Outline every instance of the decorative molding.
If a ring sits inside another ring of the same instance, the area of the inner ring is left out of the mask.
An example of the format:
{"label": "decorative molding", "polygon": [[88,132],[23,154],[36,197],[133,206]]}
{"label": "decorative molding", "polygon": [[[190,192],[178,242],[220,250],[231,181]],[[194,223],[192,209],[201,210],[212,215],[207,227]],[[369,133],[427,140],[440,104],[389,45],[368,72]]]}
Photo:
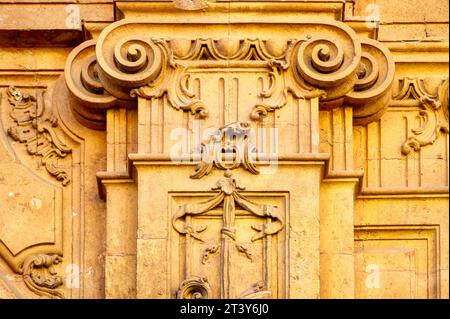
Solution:
{"label": "decorative molding", "polygon": [[233,170],[243,165],[244,168],[253,174],[259,174],[259,171],[254,162],[253,154],[256,157],[256,148],[252,141],[255,137],[251,135],[252,130],[249,123],[245,123],[235,122],[219,129],[213,134],[211,134],[208,142],[203,142],[200,146],[200,153],[201,159],[194,172],[190,177],[194,179],[198,179],[210,173],[213,167],[223,170]]}
{"label": "decorative molding", "polygon": [[69,172],[64,168],[59,165],[59,160],[71,153],[71,149],[60,139],[56,133],[55,129],[58,125],[58,119],[49,111],[46,112],[43,97],[43,90],[38,90],[37,96],[27,94],[13,87],[9,87],[7,93],[9,102],[12,107],[10,114],[16,125],[9,127],[7,131],[9,136],[16,141],[25,144],[28,154],[42,157],[41,161],[50,175],[54,176],[63,186],[67,186],[70,182]]}
{"label": "decorative molding", "polygon": [[156,32],[153,24],[124,19],[108,26],[100,33],[96,45],[91,39],[74,49],[67,61],[65,73],[67,86],[80,105],[74,105],[75,113],[81,114],[84,123],[104,121],[104,109],[114,106],[132,107],[137,97],[148,99],[166,97],[172,107],[189,112],[201,119],[207,117],[214,105],[205,106],[189,86],[190,72],[195,69],[212,69],[225,72],[230,68],[251,68],[264,69],[270,77],[270,85],[259,93],[261,101],[255,105],[248,117],[254,120],[261,120],[269,113],[286,106],[288,94],[305,99],[317,97],[324,108],[337,107],[345,103],[354,107],[354,119],[359,123],[369,122],[381,116],[391,96],[390,90],[394,74],[394,63],[389,51],[373,40],[357,38],[356,33],[344,23],[334,22],[301,21],[292,25],[296,32],[296,38],[276,37],[282,25],[260,26],[262,35],[270,27],[275,40],[256,37],[243,25],[232,25],[242,37],[224,37],[221,23],[211,24],[211,37],[188,38],[180,25],[173,25],[173,39],[162,34],[159,39],[148,35]]}
{"label": "decorative molding", "polygon": [[420,126],[412,129],[402,147],[402,153],[407,156],[412,150],[419,151],[421,147],[435,143],[441,132],[445,134],[449,134],[449,112],[448,108],[449,82],[448,78],[440,82],[436,89],[436,93],[429,92],[430,83],[426,79],[422,79],[406,77],[400,81],[400,91],[392,98],[395,100],[404,100],[413,99],[419,101],[422,108],[419,113],[421,121]]}
{"label": "decorative molding", "polygon": [[177,299],[207,299],[211,298],[211,288],[208,282],[207,278],[203,277],[193,276],[182,282],[178,291],[177,292]]}
{"label": "decorative molding", "polygon": [[56,289],[62,285],[63,285],[64,279],[62,276],[58,276],[54,268],[54,266],[62,262],[62,257],[56,255],[39,254],[35,255],[32,255],[26,258],[19,270],[19,272],[22,276],[27,287],[36,294],[53,298],[64,298],[64,294]]}

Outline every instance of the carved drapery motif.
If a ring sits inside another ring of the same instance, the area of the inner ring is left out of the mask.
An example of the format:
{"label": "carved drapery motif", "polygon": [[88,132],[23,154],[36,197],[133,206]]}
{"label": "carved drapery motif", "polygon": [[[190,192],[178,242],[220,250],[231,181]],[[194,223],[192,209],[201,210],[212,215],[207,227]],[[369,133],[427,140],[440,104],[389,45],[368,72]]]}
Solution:
{"label": "carved drapery motif", "polygon": [[[226,69],[231,67],[267,69],[271,84],[259,93],[262,101],[254,106],[249,116],[252,120],[260,120],[272,112],[286,105],[288,94],[292,94],[295,98],[319,98],[323,107],[335,107],[345,103],[354,106],[355,120],[360,124],[374,119],[381,115],[391,96],[390,92],[394,71],[394,64],[389,52],[374,40],[359,40],[353,30],[341,23],[319,23],[324,28],[320,34],[313,26],[317,23],[299,22],[299,33],[297,39],[262,39],[243,36],[239,38],[232,37],[224,38],[153,38],[143,31],[150,25],[124,20],[112,24],[102,31],[95,46],[95,57],[92,57],[94,43],[89,41],[74,49],[66,65],[66,81],[72,94],[81,100],[81,107],[74,106],[76,113],[83,113],[84,118],[96,122],[100,116],[96,113],[104,114],[104,109],[115,105],[130,107],[137,96],[145,98],[160,98],[165,95],[172,107],[189,112],[204,119],[215,105],[205,106],[189,86],[190,70],[195,69]],[[83,59],[79,53],[89,47],[90,53],[85,57],[84,68],[78,66],[78,59]],[[139,32],[132,36],[125,35],[127,27],[138,27]],[[79,78],[92,79],[87,81]]]}
{"label": "carved drapery motif", "polygon": [[[228,298],[232,297],[229,278],[230,267],[229,260],[232,246],[252,262],[254,257],[249,248],[237,241],[235,224],[236,218],[236,204],[248,212],[256,216],[265,220],[265,223],[258,225],[253,225],[252,229],[258,233],[251,238],[252,242],[263,239],[271,235],[275,235],[284,228],[284,220],[276,211],[276,207],[269,205],[261,205],[251,201],[239,193],[244,187],[238,183],[236,179],[232,178],[230,171],[225,171],[225,177],[220,179],[212,189],[220,191],[217,195],[206,201],[181,206],[172,219],[172,224],[175,230],[182,235],[186,235],[201,242],[205,242],[200,234],[207,229],[207,226],[201,225],[196,227],[190,224],[188,217],[201,215],[206,213],[221,205],[223,212],[222,217],[223,221],[221,231],[221,244],[207,247],[203,253],[201,263],[206,264],[210,255],[221,252],[221,285],[220,289],[222,298]],[[254,287],[240,295],[241,298],[270,296],[270,292],[263,289],[266,285],[264,282],[256,286],[260,288],[255,290]],[[182,287],[178,295],[184,295]],[[188,278],[189,286],[192,282]],[[193,281],[198,284],[198,279]],[[184,281],[181,286],[186,286]]]}
{"label": "carved drapery motif", "polygon": [[394,97],[395,100],[401,100],[414,99],[420,102],[422,108],[419,113],[421,119],[421,123],[419,127],[412,128],[407,138],[402,147],[402,153],[407,156],[412,150],[419,151],[421,147],[435,143],[441,132],[445,134],[449,133],[449,115],[448,107],[449,83],[448,79],[441,81],[437,88],[437,93],[429,93],[424,79],[410,78],[405,78],[400,81],[400,90]]}
{"label": "carved drapery motif", "polygon": [[9,87],[7,92],[8,96],[8,100],[12,108],[9,116],[14,120],[15,125],[8,128],[7,132],[14,140],[26,145],[27,152],[31,155],[40,156],[42,162],[49,174],[55,177],[64,186],[68,185],[70,181],[69,171],[59,165],[59,160],[71,153],[71,150],[57,135],[54,128],[58,126],[58,120],[50,111],[46,111],[43,99],[43,91],[39,90],[36,96],[26,94],[14,87]]}
{"label": "carved drapery motif", "polygon": [[187,234],[200,241],[204,241],[201,237],[200,233],[206,229],[206,225],[194,228],[190,225],[180,220],[187,215],[201,215],[213,209],[223,203],[223,215],[224,223],[221,231],[223,235],[235,241],[234,220],[235,203],[239,205],[245,210],[261,218],[269,218],[273,221],[260,226],[255,224],[252,228],[258,233],[250,240],[255,241],[261,239],[269,235],[273,235],[282,230],[284,226],[284,222],[281,216],[276,213],[276,207],[268,205],[261,205],[251,201],[238,192],[246,188],[239,184],[237,180],[232,177],[228,170],[223,178],[219,180],[212,190],[219,190],[217,195],[206,201],[193,204],[186,204],[181,207],[173,217],[172,224],[175,230],[181,234]]}
{"label": "carved drapery motif", "polygon": [[58,276],[54,266],[62,262],[62,257],[55,255],[39,254],[37,255],[32,255],[26,258],[19,270],[19,272],[22,276],[28,288],[35,293],[41,296],[46,296],[52,298],[64,298],[64,294],[56,289],[62,285],[63,285],[64,279],[62,276]]}

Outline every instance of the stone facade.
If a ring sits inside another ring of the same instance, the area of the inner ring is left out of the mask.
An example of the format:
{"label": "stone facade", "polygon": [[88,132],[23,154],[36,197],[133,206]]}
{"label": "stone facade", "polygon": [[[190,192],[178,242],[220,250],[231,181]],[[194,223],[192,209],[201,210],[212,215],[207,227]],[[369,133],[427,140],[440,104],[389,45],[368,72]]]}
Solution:
{"label": "stone facade", "polygon": [[444,0],[422,1],[363,0],[279,1],[177,0],[169,1],[57,0],[0,0],[0,298],[448,298],[449,221],[448,2]]}

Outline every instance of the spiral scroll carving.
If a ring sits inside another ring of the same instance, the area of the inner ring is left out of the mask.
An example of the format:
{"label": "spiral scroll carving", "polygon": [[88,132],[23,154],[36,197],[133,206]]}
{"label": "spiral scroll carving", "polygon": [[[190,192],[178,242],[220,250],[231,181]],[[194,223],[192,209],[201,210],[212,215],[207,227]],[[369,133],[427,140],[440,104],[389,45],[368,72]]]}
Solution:
{"label": "spiral scroll carving", "polygon": [[124,19],[116,22],[105,28],[99,36],[96,44],[92,41],[87,41],[72,52],[66,67],[66,81],[70,90],[83,106],[74,108],[78,117],[97,124],[104,121],[104,109],[115,106],[133,107],[137,97],[148,99],[165,97],[171,106],[178,110],[189,112],[198,119],[205,119],[210,113],[197,94],[202,90],[194,92],[190,78],[193,73],[208,69],[221,70],[232,68],[255,68],[267,71],[270,79],[269,86],[260,89],[258,102],[251,110],[249,117],[253,120],[260,120],[286,105],[290,95],[297,99],[319,98],[321,108],[338,107],[345,103],[354,107],[354,116],[356,123],[363,124],[380,116],[389,100],[394,71],[394,64],[389,52],[376,41],[368,39],[359,39],[354,31],[342,22],[325,22],[321,23],[301,22],[294,26],[298,32],[294,38],[258,39],[247,36],[241,37],[188,38],[183,31],[183,38],[176,38],[177,30],[174,38],[155,38],[151,36],[152,24]]}
{"label": "spiral scroll carving", "polygon": [[208,281],[205,277],[192,276],[182,282],[178,291],[177,292],[177,299],[207,299],[211,298],[211,288]]}
{"label": "spiral scroll carving", "polygon": [[315,36],[300,44],[296,56],[296,71],[305,81],[311,85],[324,89],[328,93],[324,97],[325,100],[331,100],[342,96],[342,92],[346,93],[352,88],[358,76],[356,76],[358,64],[361,58],[361,49],[358,41],[350,42],[352,45],[346,44],[350,48],[344,48],[344,43],[338,39],[330,36]]}
{"label": "spiral scroll carving", "polygon": [[94,129],[100,129],[104,128],[104,124],[106,119],[105,110],[114,106],[117,102],[117,98],[113,96],[105,90],[103,85],[98,76],[97,61],[95,54],[95,40],[90,40],[81,44],[72,51],[68,58],[65,69],[65,76],[66,84],[76,103],[70,103],[74,114],[80,122]]}
{"label": "spiral scroll carving", "polygon": [[62,262],[62,257],[54,254],[38,254],[36,255],[32,255],[26,258],[19,270],[23,277],[24,282],[29,289],[38,295],[52,298],[65,299],[64,293],[56,289],[64,284],[64,278],[58,275],[54,267]]}
{"label": "spiral scroll carving", "polygon": [[363,51],[361,60],[360,60],[357,73],[358,78],[352,91],[346,95],[345,100],[353,106],[353,114],[355,124],[366,124],[379,117],[383,114],[391,97],[391,89],[394,78],[395,67],[393,59],[389,51],[383,47],[376,41],[369,39],[363,39],[361,42]]}
{"label": "spiral scroll carving", "polygon": [[99,50],[102,53],[100,45],[96,48],[100,72],[100,76],[108,80],[103,82],[109,84],[109,90],[118,96],[124,99],[130,99],[128,92],[121,87],[136,88],[146,84],[155,79],[161,71],[162,67],[162,56],[161,49],[151,40],[141,39],[125,38],[119,40],[114,46],[112,54],[99,54]]}

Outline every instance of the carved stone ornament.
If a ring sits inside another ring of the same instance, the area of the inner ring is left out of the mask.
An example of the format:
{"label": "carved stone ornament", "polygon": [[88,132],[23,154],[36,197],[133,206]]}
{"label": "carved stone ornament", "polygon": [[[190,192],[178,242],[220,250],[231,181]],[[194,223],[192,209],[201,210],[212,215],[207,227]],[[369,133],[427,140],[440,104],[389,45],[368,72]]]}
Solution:
{"label": "carved stone ornament", "polygon": [[194,276],[187,279],[182,282],[179,289],[177,293],[177,299],[206,299],[210,298],[211,294],[211,289],[209,284],[207,278]]}
{"label": "carved stone ornament", "polygon": [[48,173],[56,178],[64,186],[68,185],[70,181],[69,172],[64,168],[59,165],[59,160],[71,153],[71,149],[57,136],[55,129],[58,124],[58,120],[50,111],[46,111],[43,99],[43,91],[38,89],[37,96],[26,94],[14,87],[9,87],[7,92],[8,100],[12,108],[10,116],[14,121],[16,125],[9,127],[7,131],[9,136],[16,141],[25,144],[27,151],[30,155],[40,156],[42,164],[44,165]]}
{"label": "carved stone ornament", "polygon": [[[190,204],[186,204],[180,207],[173,217],[172,224],[175,230],[180,234],[189,236],[194,239],[204,243],[201,233],[207,229],[206,225],[194,226],[189,223],[185,217],[190,216],[198,216],[204,214],[221,205],[223,212],[222,218],[223,222],[221,230],[221,244],[208,247],[204,252],[202,258],[202,264],[206,263],[210,255],[221,252],[221,270],[222,274],[221,293],[221,298],[230,298],[232,293],[229,280],[228,282],[230,267],[228,260],[233,246],[240,253],[253,262],[253,255],[247,247],[237,242],[235,225],[236,217],[236,205],[255,216],[264,220],[263,224],[251,226],[257,232],[251,239],[252,242],[266,238],[268,236],[275,235],[284,228],[284,220],[277,212],[275,206],[258,204],[251,201],[241,194],[240,191],[245,189],[231,175],[229,171],[225,171],[225,177],[220,179],[212,189],[219,191],[217,195],[206,201]],[[262,287],[259,291],[252,290],[244,295],[250,295],[262,291]],[[264,292],[262,295],[270,294],[270,292]]]}
{"label": "carved stone ornament", "polygon": [[255,164],[256,148],[253,142],[254,138],[249,123],[237,123],[232,123],[222,128],[218,129],[216,133],[211,135],[209,141],[201,144],[200,149],[201,159],[194,172],[190,177],[196,179],[201,178],[210,173],[213,167],[223,170],[233,170],[243,165],[246,170],[253,174],[260,174]]}
{"label": "carved stone ornament", "polygon": [[46,296],[52,298],[64,298],[64,294],[56,289],[62,285],[63,285],[64,279],[62,276],[58,276],[53,266],[59,264],[63,258],[57,255],[37,254],[39,255],[32,255],[26,258],[19,270],[19,273],[22,274],[23,279],[28,288],[35,293],[41,296]]}
{"label": "carved stone ornament", "polygon": [[448,103],[449,93],[449,80],[447,79],[441,81],[437,88],[437,93],[430,93],[427,89],[426,81],[424,79],[412,78],[405,78],[400,81],[400,88],[399,93],[394,96],[394,100],[402,100],[413,99],[419,101],[422,109],[418,112],[421,120],[419,127],[412,128],[402,147],[402,153],[407,156],[412,150],[419,151],[424,146],[432,144],[436,141],[441,133],[449,134],[449,107]]}
{"label": "carved stone ornament", "polygon": [[166,96],[171,106],[178,110],[187,111],[201,119],[207,117],[213,105],[206,105],[198,99],[189,84],[190,72],[195,69],[226,69],[231,67],[264,69],[270,77],[270,85],[259,93],[261,101],[253,106],[249,119],[262,120],[267,114],[285,106],[289,93],[297,98],[308,98],[319,97],[322,107],[335,107],[343,104],[352,105],[355,123],[364,123],[382,115],[391,96],[390,91],[394,75],[394,63],[389,51],[374,40],[357,38],[356,33],[344,23],[336,22],[298,21],[287,33],[283,24],[263,25],[259,26],[263,32],[268,27],[276,39],[261,39],[244,25],[231,24],[233,37],[227,34],[222,23],[204,25],[210,37],[190,38],[186,31],[190,23],[171,26],[171,36],[181,35],[176,38],[168,37],[151,23],[124,19],[108,26],[100,34],[97,41],[91,40],[85,42],[73,50],[67,61],[65,71],[66,84],[76,102],[71,105],[74,113],[82,123],[97,130],[104,127],[106,109],[115,106],[134,107],[136,97],[148,99]]}
{"label": "carved stone ornament", "polygon": [[[203,241],[200,233],[206,229],[206,226],[194,227],[180,220],[187,215],[201,215],[223,204],[223,226],[221,230],[222,235],[234,241],[236,239],[234,226],[235,220],[235,208],[236,204],[240,205],[243,209],[253,214],[258,217],[271,219],[271,221],[262,225],[255,225],[251,227],[257,232],[250,240],[255,241],[261,239],[269,235],[273,235],[282,230],[284,226],[284,222],[281,216],[276,213],[276,207],[269,205],[262,205],[252,202],[238,192],[246,188],[239,184],[236,179],[232,178],[228,170],[223,178],[219,180],[213,190],[219,190],[217,195],[206,201],[193,204],[186,204],[182,206],[173,217],[172,222],[174,229],[181,234],[188,234],[199,241]],[[238,248],[242,252],[245,248]]]}

